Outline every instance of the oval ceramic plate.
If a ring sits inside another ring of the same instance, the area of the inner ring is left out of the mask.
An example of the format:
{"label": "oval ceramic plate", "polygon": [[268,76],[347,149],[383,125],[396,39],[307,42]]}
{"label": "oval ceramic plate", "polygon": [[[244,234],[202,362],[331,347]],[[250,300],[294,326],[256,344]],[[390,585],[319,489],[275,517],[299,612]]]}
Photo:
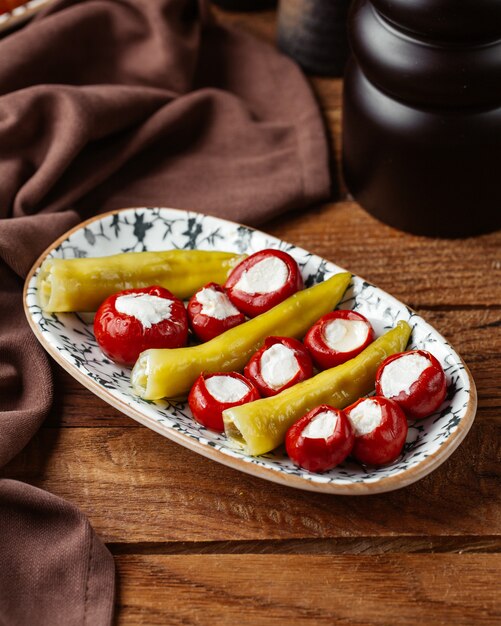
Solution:
{"label": "oval ceramic plate", "polygon": [[378,288],[355,276],[339,308],[358,310],[370,320],[378,336],[401,319],[408,321],[413,328],[410,347],[428,350],[436,356],[447,374],[448,392],[446,400],[438,412],[424,420],[410,423],[409,434],[402,455],[395,463],[381,468],[364,467],[353,462],[347,462],[325,474],[313,474],[295,467],[282,450],[259,457],[251,457],[230,446],[224,435],[207,430],[193,420],[187,404],[144,401],[133,394],[129,381],[130,371],[114,364],[104,357],[96,343],[92,328],[92,315],[43,313],[38,303],[36,280],[41,263],[48,257],[66,258],[109,255],[124,252],[177,248],[231,251],[250,254],[264,248],[279,248],[293,255],[300,267],[307,287],[343,270],[334,264],[297,247],[245,226],[201,214],[165,208],[136,208],[109,213],[84,222],[60,238],[38,259],[26,280],[24,298],[26,316],[37,338],[60,365],[94,393],[127,415],[168,438],[211,459],[256,476],[297,488],[335,494],[368,494],[398,489],[423,477],[440,465],[458,446],[470,428],[476,412],[476,393],[474,383],[465,364],[444,338],[412,310]]}

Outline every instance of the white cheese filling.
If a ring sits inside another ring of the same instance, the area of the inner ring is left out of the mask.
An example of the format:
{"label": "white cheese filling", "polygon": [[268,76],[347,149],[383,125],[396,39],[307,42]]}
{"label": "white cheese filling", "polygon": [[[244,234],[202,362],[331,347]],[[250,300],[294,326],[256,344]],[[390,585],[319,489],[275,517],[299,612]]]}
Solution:
{"label": "white cheese filling", "polygon": [[282,260],[274,256],[269,256],[260,261],[248,269],[244,271],[233,288],[251,294],[261,294],[274,292],[282,288],[288,279],[289,271],[287,264]]}
{"label": "white cheese filling", "polygon": [[323,411],[316,415],[304,429],[302,432],[302,436],[308,438],[322,438],[326,439],[332,435],[335,429],[338,419],[338,415],[331,411]]}
{"label": "white cheese filling", "polygon": [[213,376],[205,380],[206,387],[210,394],[220,403],[230,403],[240,401],[249,391],[249,386],[240,380],[229,376],[219,375],[217,376]]}
{"label": "white cheese filling", "polygon": [[280,388],[289,382],[300,370],[298,361],[293,350],[279,343],[276,343],[262,353],[260,363],[261,375],[267,385],[275,390]]}
{"label": "white cheese filling", "polygon": [[145,294],[127,294],[117,298],[115,302],[115,307],[118,312],[135,318],[139,320],[145,328],[149,328],[153,325],[171,318],[171,310],[173,301],[153,295]]}
{"label": "white cheese filling", "polygon": [[204,288],[197,294],[196,299],[202,306],[201,314],[220,320],[223,320],[229,317],[234,316],[239,314],[239,312],[229,299],[226,293],[221,292],[213,288]]}
{"label": "white cheese filling", "polygon": [[370,433],[381,424],[382,414],[381,406],[376,402],[369,398],[361,402],[349,412],[349,418],[356,436],[362,436]]}
{"label": "white cheese filling", "polygon": [[389,398],[397,396],[402,392],[408,393],[412,385],[431,364],[429,359],[419,354],[413,353],[409,353],[395,359],[385,366],[381,376],[380,383],[383,395]]}
{"label": "white cheese filling", "polygon": [[338,319],[334,319],[324,325],[323,330],[323,335],[325,342],[330,349],[342,352],[349,352],[355,349],[364,343],[370,330],[365,322],[360,320]]}

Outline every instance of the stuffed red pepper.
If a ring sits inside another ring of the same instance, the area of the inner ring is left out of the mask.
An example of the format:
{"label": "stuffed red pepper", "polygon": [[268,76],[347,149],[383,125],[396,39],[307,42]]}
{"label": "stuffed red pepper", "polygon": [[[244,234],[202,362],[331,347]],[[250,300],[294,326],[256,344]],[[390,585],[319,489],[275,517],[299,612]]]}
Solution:
{"label": "stuffed red pepper", "polygon": [[94,320],[94,331],[96,339],[102,351],[115,362],[126,365],[133,365],[141,352],[153,348],[178,348],[186,345],[188,334],[188,321],[186,311],[182,302],[166,289],[158,286],[144,288],[125,290],[109,297],[99,307]]}
{"label": "stuffed red pepper", "polygon": [[389,356],[380,366],[376,375],[376,392],[397,402],[409,418],[418,419],[424,418],[432,414],[440,407],[446,396],[446,379],[444,371],[437,359],[427,351],[419,350],[415,350]]}
{"label": "stuffed red pepper", "polygon": [[367,347],[374,339],[374,331],[369,321],[362,314],[349,310],[336,310],[322,317],[313,325],[305,336],[304,343],[311,355],[315,363],[319,369],[327,369],[341,364],[355,357]]}
{"label": "stuffed red pepper", "polygon": [[206,427],[210,429],[222,432],[224,428],[222,413],[226,409],[253,401],[260,398],[259,392],[252,383],[239,373],[230,372],[228,373],[216,373],[205,376],[201,374],[195,382],[188,396],[188,404],[195,420]]}
{"label": "stuffed red pepper", "polygon": [[238,325],[245,321],[245,315],[235,308],[223,287],[215,283],[209,283],[193,295],[188,304],[187,309],[191,327],[195,335],[202,341],[207,341],[215,337],[229,329]]}
{"label": "stuffed red pepper", "polygon": [[254,317],[270,309],[292,295],[303,287],[302,277],[298,266],[293,257],[283,251],[272,249],[265,249],[248,257],[233,269],[225,284],[230,299],[235,306],[249,317]]}
{"label": "stuffed red pepper", "polygon": [[352,456],[361,463],[378,466],[387,464],[397,459],[401,452],[406,440],[408,429],[407,419],[401,408],[393,401],[380,396],[362,398],[344,410],[354,430],[355,440],[352,452]]}
{"label": "stuffed red pepper", "polygon": [[301,342],[294,338],[270,336],[266,339],[262,348],[253,355],[245,368],[244,373],[247,378],[253,382],[263,396],[273,396],[287,388],[312,376],[313,372],[313,365],[308,352]]}
{"label": "stuffed red pepper", "polygon": [[354,443],[354,435],[352,427],[344,412],[327,405],[322,405],[310,411],[287,430],[285,443],[288,455],[295,464],[311,472],[322,472],[330,470],[345,460],[352,450]]}

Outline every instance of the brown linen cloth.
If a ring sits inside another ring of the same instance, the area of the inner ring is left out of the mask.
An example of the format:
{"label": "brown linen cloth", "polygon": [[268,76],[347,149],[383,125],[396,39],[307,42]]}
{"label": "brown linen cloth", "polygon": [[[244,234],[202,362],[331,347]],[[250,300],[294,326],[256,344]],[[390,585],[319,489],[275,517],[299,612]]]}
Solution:
{"label": "brown linen cloth", "polygon": [[[0,467],[17,454],[36,432],[51,406],[53,394],[49,362],[24,321],[21,298],[22,279],[44,247],[83,217],[114,208],[129,206],[171,206],[195,209],[252,224],[326,198],[329,192],[327,148],[320,115],[305,80],[293,63],[262,42],[221,27],[211,21],[204,3],[193,0],[60,0],[27,27],[0,40]],[[105,625],[113,619],[114,561],[85,518],[73,505],[31,486],[4,478],[0,483],[0,625]]]}

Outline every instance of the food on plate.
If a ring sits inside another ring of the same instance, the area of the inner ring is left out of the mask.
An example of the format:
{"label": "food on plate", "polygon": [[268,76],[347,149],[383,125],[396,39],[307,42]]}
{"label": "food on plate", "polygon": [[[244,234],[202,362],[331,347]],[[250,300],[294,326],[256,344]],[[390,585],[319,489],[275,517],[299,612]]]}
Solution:
{"label": "food on plate", "polygon": [[315,320],[334,308],[342,297],[350,281],[351,275],[343,272],[335,275],[328,280],[296,293],[267,312],[236,327],[231,329],[203,344],[174,350],[148,350],[141,354],[133,369],[131,379],[134,391],[141,397],[152,400],[165,397],[169,398],[185,396],[198,376],[202,373],[241,371],[253,353],[261,347],[268,336],[275,335],[294,337],[302,337]]}
{"label": "food on plate", "polygon": [[445,399],[447,386],[444,370],[436,358],[427,351],[419,350],[414,350],[400,354],[392,355],[381,364],[376,376],[376,390],[377,394],[393,400],[398,403],[409,418],[418,419],[424,418],[432,414],[438,409]]}
{"label": "food on plate", "polygon": [[325,369],[338,365],[354,357],[358,354],[374,340],[374,331],[369,321],[364,316],[357,312],[349,310],[336,310],[324,316],[313,325],[305,336],[304,343],[318,368]]}
{"label": "food on plate", "polygon": [[396,402],[380,396],[375,396],[367,398],[363,398],[346,408],[345,412],[354,430],[355,440],[352,452],[352,456],[361,463],[378,466],[387,464],[396,460],[402,451],[407,436],[408,426],[405,414]]}
{"label": "food on plate", "polygon": [[159,286],[146,287],[148,288],[124,290],[107,298],[98,309],[94,321],[94,333],[101,350],[111,359],[120,364],[131,365],[136,361],[140,353],[150,348],[178,348],[187,344],[188,332],[188,319],[183,303],[170,292]]}
{"label": "food on plate", "polygon": [[224,283],[229,273],[244,257],[236,254],[225,252],[180,249],[157,252],[132,252],[103,257],[67,259],[46,259],[42,265],[38,277],[38,289],[41,308],[47,312],[96,311],[101,303],[110,295],[126,289],[148,287],[152,285],[158,285],[167,289],[180,299],[190,298],[196,291],[209,282]]}
{"label": "food on plate", "polygon": [[29,0],[0,0],[0,15],[12,11],[18,7],[26,3]]}
{"label": "food on plate", "polygon": [[313,372],[313,366],[310,355],[302,343],[297,339],[286,337],[271,337],[266,338],[263,347],[252,356],[244,370],[245,376],[254,383],[263,396],[272,396],[312,376]]}
{"label": "food on plate", "polygon": [[254,254],[241,261],[232,271],[225,284],[230,299],[236,307],[250,317],[254,317],[272,308],[302,288],[303,284],[302,276],[296,261],[288,253],[274,249],[265,249]]}
{"label": "food on plate", "polygon": [[287,453],[295,464],[311,472],[322,472],[330,470],[345,460],[352,450],[354,443],[354,433],[350,422],[342,411],[328,405],[321,405],[311,410],[288,429],[285,440]]}
{"label": "food on plate", "polygon": [[243,406],[227,409],[223,414],[226,434],[231,441],[244,449],[248,454],[259,455],[271,451],[283,442],[286,432],[291,425],[316,406],[327,404],[341,409],[373,390],[377,368],[389,355],[403,351],[407,344],[411,331],[409,324],[400,320],[396,326],[377,339],[354,358],[340,365],[322,372],[270,398],[264,398]]}
{"label": "food on plate", "polygon": [[216,283],[209,283],[193,295],[188,304],[187,309],[191,327],[195,335],[202,341],[207,341],[240,324],[245,321],[245,315],[238,310],[231,302],[224,288],[220,285]]}
{"label": "food on plate", "polygon": [[234,372],[226,373],[222,372],[206,375],[201,374],[195,382],[188,396],[188,404],[195,420],[206,427],[220,432],[224,431],[222,413],[225,409],[253,401],[260,398],[259,393],[255,386],[241,374]]}

